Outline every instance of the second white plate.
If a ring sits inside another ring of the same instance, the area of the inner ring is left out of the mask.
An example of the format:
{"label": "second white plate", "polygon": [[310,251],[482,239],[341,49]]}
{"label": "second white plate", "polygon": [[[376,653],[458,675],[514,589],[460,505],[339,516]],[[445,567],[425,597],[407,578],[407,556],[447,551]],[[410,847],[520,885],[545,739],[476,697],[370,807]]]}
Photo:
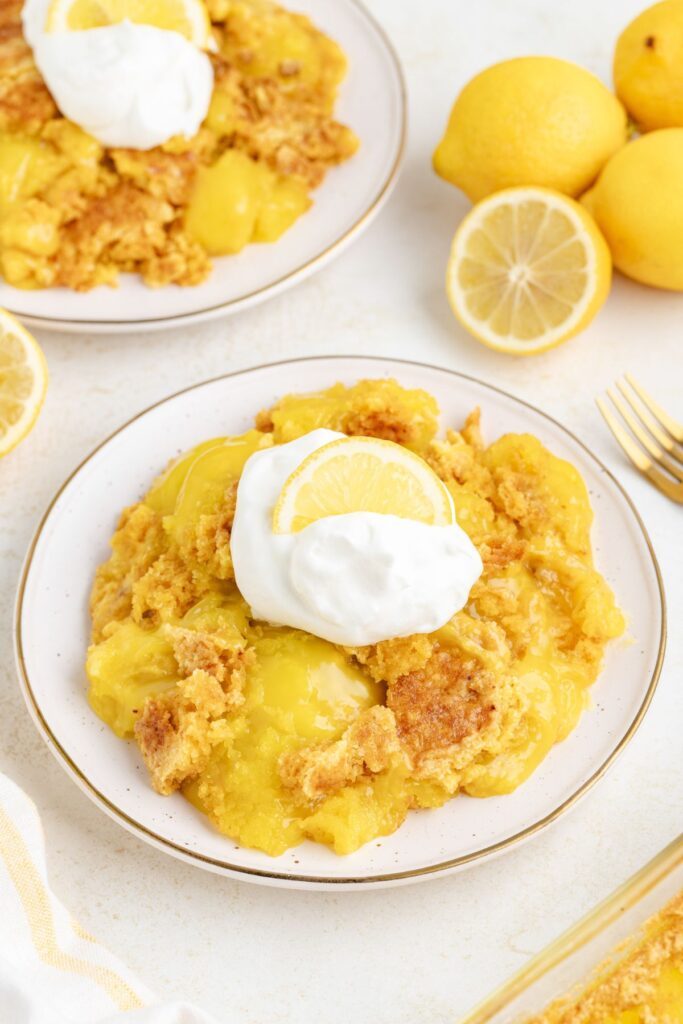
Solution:
{"label": "second white plate", "polygon": [[[39,528],[28,555],[18,595],[16,633],[18,667],[28,707],[53,753],[86,794],[119,823],[159,849],[205,868],[252,881],[294,887],[337,888],[396,884],[451,871],[504,850],[539,831],[571,807],[604,773],[634,733],[649,705],[661,667],[665,635],[664,595],[654,552],[637,512],[615,479],[574,436],[545,414],[489,385],[434,367],[384,359],[320,357],[266,366],[199,384],[165,400],[135,418],[92,453],[60,490]],[[310,841],[276,858],[240,846],[218,833],[180,794],[163,799],[152,790],[135,744],[124,744],[96,717],[87,704],[84,662],[89,634],[87,603],[95,567],[108,557],[108,543],[121,509],[140,498],[167,460],[209,437],[246,431],[257,412],[288,391],[317,391],[339,381],[350,383],[364,377],[394,377],[408,387],[422,387],[436,396],[442,409],[442,426],[458,426],[474,405],[482,406],[484,434],[490,440],[505,432],[531,432],[582,472],[596,513],[593,536],[596,561],[627,615],[632,640],[612,645],[592,694],[593,704],[569,738],[554,748],[533,776],[512,795],[480,800],[459,796],[439,810],[412,812],[400,830],[343,858]]]}
{"label": "second white plate", "polygon": [[314,206],[275,244],[251,245],[238,255],[216,259],[210,279],[196,287],[147,288],[137,277],[122,274],[118,288],[101,287],[81,294],[63,288],[26,291],[13,288],[0,281],[1,304],[30,325],[61,331],[122,333],[148,331],[211,319],[244,309],[280,292],[316,271],[344,249],[369,223],[387,197],[398,174],[406,130],[405,90],[398,59],[385,35],[358,0],[285,0],[287,6],[311,17],[313,22],[341,45],[350,63],[335,115],[354,130],[361,142],[359,152],[350,160],[329,172],[322,186],[314,194]]}

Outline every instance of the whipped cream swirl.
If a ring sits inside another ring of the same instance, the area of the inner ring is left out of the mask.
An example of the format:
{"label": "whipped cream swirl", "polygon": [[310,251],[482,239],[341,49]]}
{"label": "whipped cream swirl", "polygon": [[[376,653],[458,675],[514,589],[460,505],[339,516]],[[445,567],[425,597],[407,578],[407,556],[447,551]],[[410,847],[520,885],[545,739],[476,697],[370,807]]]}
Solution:
{"label": "whipped cream swirl", "polygon": [[191,137],[197,132],[207,113],[213,89],[213,70],[208,56],[179,33],[127,21],[108,26],[80,31],[44,32],[48,0],[26,0],[22,13],[24,34],[33,51],[36,65],[61,112],[104,145],[148,150],[177,135]]}
{"label": "whipped cream swirl", "polygon": [[434,526],[392,515],[358,512],[322,518],[294,534],[274,534],[272,526],[273,507],[287,478],[309,454],[343,434],[319,428],[290,443],[257,452],[247,460],[239,485],[230,545],[236,581],[255,618],[308,631],[331,642],[351,646],[360,646],[399,636],[431,632],[443,626],[466,603],[471,587],[482,572],[482,562],[472,542],[458,525]]}

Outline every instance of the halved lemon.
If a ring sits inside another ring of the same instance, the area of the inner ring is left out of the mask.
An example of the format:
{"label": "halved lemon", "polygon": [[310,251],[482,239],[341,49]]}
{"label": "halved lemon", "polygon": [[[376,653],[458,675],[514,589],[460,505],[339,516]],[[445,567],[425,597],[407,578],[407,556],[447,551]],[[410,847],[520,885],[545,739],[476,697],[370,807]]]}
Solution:
{"label": "halved lemon", "polygon": [[47,365],[42,352],[36,341],[11,314],[0,308],[0,457],[5,455],[19,443],[31,430],[38,416],[46,394],[48,379]]}
{"label": "halved lemon", "polygon": [[274,509],[273,528],[275,533],[297,532],[316,520],[326,517],[360,511],[390,514],[434,525],[450,525],[454,520],[452,504],[446,487],[429,466],[417,455],[394,442],[368,437],[347,437],[330,442],[308,456],[286,481]]}
{"label": "halved lemon", "polygon": [[159,28],[178,32],[200,48],[206,47],[210,37],[210,23],[206,7],[202,0],[53,0],[48,7],[45,26],[47,32],[68,31],[78,31],[107,26],[128,20],[134,23],[150,25]]}
{"label": "halved lemon", "polygon": [[454,236],[447,272],[447,293],[454,313],[466,329],[485,344],[497,350],[515,354],[539,353],[563,342],[587,326],[605,302],[611,281],[611,259],[607,243],[590,215],[577,202],[553,190],[537,187],[518,187],[497,192],[476,205],[465,218]]}

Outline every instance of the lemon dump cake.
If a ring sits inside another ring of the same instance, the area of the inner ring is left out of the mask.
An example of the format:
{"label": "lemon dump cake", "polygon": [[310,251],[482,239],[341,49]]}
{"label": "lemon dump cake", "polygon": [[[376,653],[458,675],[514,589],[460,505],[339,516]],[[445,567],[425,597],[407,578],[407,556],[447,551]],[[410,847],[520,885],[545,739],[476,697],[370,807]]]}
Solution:
{"label": "lemon dump cake", "polygon": [[558,1000],[527,1024],[681,1024],[683,1020],[683,891],[667,904],[661,912],[647,921],[640,933],[621,950],[615,951],[615,956],[597,969],[596,975],[578,998],[573,996]]}
{"label": "lemon dump cake", "polygon": [[[275,856],[308,837],[344,854],[399,827],[411,808],[438,807],[460,792],[480,797],[514,791],[579,721],[609,640],[622,634],[625,622],[606,583],[593,566],[590,542],[592,514],[585,485],[575,467],[552,455],[534,436],[508,434],[486,446],[476,409],[461,427],[438,438],[438,407],[431,395],[390,382],[369,380],[315,394],[287,396],[256,417],[255,428],[241,436],[210,439],[169,465],[142,500],[123,512],[108,561],[98,569],[91,597],[92,642],[87,659],[90,704],[120,737],[136,740],[158,793],[183,792],[224,834]],[[455,584],[420,571],[390,548],[382,516],[398,530],[417,531],[428,553],[443,543]],[[247,546],[250,523],[272,550],[272,573]],[[277,463],[279,468],[260,492],[252,484]],[[244,496],[262,494],[262,507]],[[415,571],[414,589],[404,575]]]}
{"label": "lemon dump cake", "polygon": [[[4,0],[0,7],[0,275],[11,285],[24,288],[62,286],[80,291],[116,282],[119,272],[137,272],[147,285],[196,285],[210,274],[212,256],[237,252],[250,242],[274,242],[311,204],[311,191],[321,183],[328,169],[353,155],[358,143],[352,131],[332,117],[337,91],[347,66],[342,50],[307,19],[265,0],[196,0],[179,0],[166,6],[204,9],[207,29],[204,49],[183,37],[183,21],[177,31],[155,25],[155,12],[166,7],[137,0],[105,0],[96,6],[81,0],[28,0],[27,9],[39,8],[41,26],[56,21],[60,31],[30,31],[34,52],[24,36],[21,0]],[[56,96],[63,108],[83,111],[78,124],[61,115]],[[49,91],[35,61],[54,76],[53,94]],[[92,21],[93,12],[109,13],[115,24]],[[159,145],[154,134],[167,121],[170,126]],[[205,97],[208,109],[201,125],[196,114]],[[183,111],[193,82],[196,102]],[[93,133],[104,139],[130,139],[129,143],[102,143]],[[119,18],[153,22],[138,25]]]}

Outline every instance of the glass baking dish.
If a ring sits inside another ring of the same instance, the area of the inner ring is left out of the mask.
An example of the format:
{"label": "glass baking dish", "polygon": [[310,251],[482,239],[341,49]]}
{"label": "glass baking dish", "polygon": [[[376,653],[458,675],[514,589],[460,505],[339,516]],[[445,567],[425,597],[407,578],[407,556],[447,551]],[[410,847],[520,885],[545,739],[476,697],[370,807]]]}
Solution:
{"label": "glass baking dish", "polygon": [[647,920],[663,908],[683,887],[683,833],[678,838],[585,917],[551,944],[463,1019],[460,1024],[522,1024],[526,1018],[540,1013],[555,999],[581,990],[599,966],[609,957],[612,965],[632,947],[639,931]]}

